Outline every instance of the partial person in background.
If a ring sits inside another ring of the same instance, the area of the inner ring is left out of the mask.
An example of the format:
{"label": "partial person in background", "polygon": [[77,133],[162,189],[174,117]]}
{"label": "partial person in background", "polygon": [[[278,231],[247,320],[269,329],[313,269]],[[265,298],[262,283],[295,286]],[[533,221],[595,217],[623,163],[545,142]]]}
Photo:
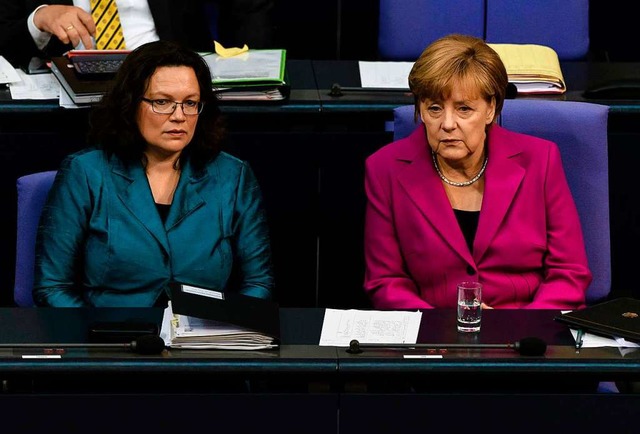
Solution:
{"label": "partial person in background", "polygon": [[91,114],[90,140],[95,146],[71,155],[63,161],[43,211],[38,232],[33,296],[37,305],[60,307],[85,306],[122,306],[141,307],[167,304],[169,283],[176,282],[223,291],[234,291],[251,296],[270,299],[273,286],[270,241],[260,188],[252,171],[246,163],[220,150],[223,128],[207,65],[198,54],[173,42],[157,41],[141,46],[128,55],[115,77],[113,86]]}
{"label": "partial person in background", "polygon": [[[145,43],[160,40],[176,41],[193,50],[203,52],[212,51],[214,35],[218,35],[222,44],[228,46],[247,44],[252,48],[263,48],[270,45],[272,37],[271,12],[274,0],[157,0],[151,1],[115,0],[127,49],[134,49]],[[96,24],[91,16],[91,0],[60,0],[47,2],[36,0],[0,0],[0,54],[16,66],[24,64],[33,57],[48,58],[61,55],[72,48],[82,48],[93,49]]]}
{"label": "partial person in background", "polygon": [[508,82],[506,70],[498,54],[481,39],[463,35],[448,35],[429,45],[414,64],[409,76],[409,85],[415,100],[415,116],[423,121],[410,136],[383,147],[367,159],[365,181],[367,200],[365,223],[365,250],[366,272],[364,288],[376,309],[400,309],[454,308],[456,304],[456,283],[467,280],[477,280],[483,283],[484,308],[578,309],[585,306],[585,294],[592,278],[588,265],[579,217],[568,185],[557,145],[549,141],[509,131],[496,124],[502,109]]}
{"label": "partial person in background", "polygon": [[212,0],[212,7],[217,9],[217,23],[215,31],[216,40],[226,47],[242,47],[245,43],[251,49],[281,48],[274,46],[275,30],[273,19],[274,0]]}

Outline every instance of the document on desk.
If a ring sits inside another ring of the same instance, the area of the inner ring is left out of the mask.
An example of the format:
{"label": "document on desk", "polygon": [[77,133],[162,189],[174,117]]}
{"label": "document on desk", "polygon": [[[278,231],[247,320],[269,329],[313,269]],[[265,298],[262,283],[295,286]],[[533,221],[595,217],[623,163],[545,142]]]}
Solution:
{"label": "document on desk", "polygon": [[247,328],[234,325],[229,323],[191,316],[177,314],[173,313],[171,301],[164,311],[160,335],[167,347],[183,349],[211,349],[234,350],[260,350],[277,348],[278,344],[273,337]]}
{"label": "document on desk", "polygon": [[557,53],[551,47],[534,44],[511,44],[499,43],[497,44],[489,44],[498,54],[503,62],[507,71],[509,82],[515,85],[519,94],[561,94],[566,91],[566,87]]}
{"label": "document on desk", "polygon": [[261,90],[253,90],[249,88],[245,90],[234,91],[229,89],[218,89],[217,98],[222,101],[280,101],[286,98],[284,94],[277,88]]}
{"label": "document on desk", "polygon": [[356,339],[361,343],[386,344],[416,344],[422,313],[418,311],[394,311],[326,309],[319,346],[333,346],[348,347],[351,340]]}
{"label": "document on desk", "polygon": [[31,100],[54,99],[58,99],[60,95],[60,84],[54,77],[52,73],[39,74],[35,75],[28,75],[22,71],[18,70],[17,73],[19,75],[20,81],[9,84],[12,99],[17,100]]}
{"label": "document on desk", "polygon": [[[586,332],[582,337],[583,342],[581,348],[615,347],[622,348],[640,348],[640,344],[629,341],[623,338],[615,337],[610,338]],[[578,334],[578,329],[570,329],[574,340],[577,340]]]}
{"label": "document on desk", "polygon": [[409,90],[408,79],[409,72],[413,66],[413,62],[381,62],[359,61],[359,65],[361,84],[362,88],[394,89],[403,90]]}
{"label": "document on desk", "polygon": [[217,87],[227,87],[233,85],[245,85],[270,84],[275,85],[282,84],[284,80],[286,60],[286,50],[282,49],[271,49],[267,50],[250,50],[232,57],[222,57],[215,53],[201,55],[209,67],[211,73],[213,85]]}
{"label": "document on desk", "polygon": [[4,57],[0,55],[0,84],[5,84],[15,82],[19,82],[20,78],[18,75],[17,71]]}

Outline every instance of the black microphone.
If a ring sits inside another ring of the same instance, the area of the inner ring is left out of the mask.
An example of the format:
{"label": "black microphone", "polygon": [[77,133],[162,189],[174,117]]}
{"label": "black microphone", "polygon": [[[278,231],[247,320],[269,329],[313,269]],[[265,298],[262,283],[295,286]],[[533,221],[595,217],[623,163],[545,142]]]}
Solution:
{"label": "black microphone", "polygon": [[63,349],[70,348],[93,349],[128,349],[136,353],[147,355],[160,354],[165,348],[164,340],[159,335],[143,335],[127,343],[18,343],[10,344],[4,343],[0,344],[0,348],[9,348],[13,349],[20,348],[28,348],[32,349],[37,348],[55,349],[58,348]]}
{"label": "black microphone", "polygon": [[505,99],[514,99],[518,96],[518,91],[517,86],[513,83],[508,83],[506,90],[505,97]]}
{"label": "black microphone", "polygon": [[329,95],[330,96],[334,97],[338,97],[343,96],[342,88],[341,88],[340,84],[336,83],[333,83],[330,90]]}
{"label": "black microphone", "polygon": [[429,349],[511,349],[525,356],[541,356],[545,354],[547,347],[547,343],[537,337],[527,337],[513,343],[501,344],[403,344],[362,344],[355,339],[350,342],[349,347],[346,351],[351,354],[358,354],[363,352],[363,349]]}
{"label": "black microphone", "polygon": [[328,94],[329,96],[334,97],[339,97],[344,96],[345,92],[352,92],[362,94],[367,93],[371,93],[375,94],[380,93],[400,93],[411,95],[408,88],[406,89],[402,89],[391,87],[386,88],[384,87],[348,87],[342,86],[338,83],[333,83]]}

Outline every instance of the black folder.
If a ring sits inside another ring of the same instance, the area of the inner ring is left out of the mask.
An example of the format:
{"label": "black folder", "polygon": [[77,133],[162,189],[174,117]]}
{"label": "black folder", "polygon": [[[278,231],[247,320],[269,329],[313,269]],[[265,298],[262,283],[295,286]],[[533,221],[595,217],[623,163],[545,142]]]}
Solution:
{"label": "black folder", "polygon": [[51,58],[51,71],[59,82],[64,90],[76,104],[89,104],[99,102],[104,94],[112,84],[112,77],[107,75],[103,77],[99,78],[94,77],[89,79],[76,72],[75,68],[69,59],[64,56]]}
{"label": "black folder", "polygon": [[631,341],[640,342],[640,300],[626,297],[621,297],[593,305],[580,310],[576,310],[556,316],[555,320],[568,325],[569,327],[583,330],[590,333],[611,337],[619,337]]}
{"label": "black folder", "polygon": [[235,292],[220,292],[178,283],[170,283],[172,312],[177,314],[223,322],[255,331],[271,337],[278,341],[280,337],[279,305],[272,301],[260,298],[248,296]]}

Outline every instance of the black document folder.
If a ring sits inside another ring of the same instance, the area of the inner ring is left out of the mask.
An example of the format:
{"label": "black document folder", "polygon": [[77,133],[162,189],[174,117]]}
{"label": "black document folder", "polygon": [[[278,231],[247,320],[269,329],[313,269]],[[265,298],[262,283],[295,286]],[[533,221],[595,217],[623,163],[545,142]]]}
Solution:
{"label": "black document folder", "polygon": [[277,303],[265,299],[248,296],[234,292],[220,292],[173,282],[170,286],[172,311],[177,314],[226,323],[252,330],[271,337],[278,341],[280,336],[279,307]]}
{"label": "black document folder", "polygon": [[112,77],[109,75],[98,77],[87,78],[77,72],[71,61],[67,57],[61,56],[51,58],[51,71],[59,82],[66,93],[68,94],[75,104],[89,104],[99,102],[104,94],[109,88],[112,82]]}
{"label": "black document folder", "polygon": [[590,333],[611,337],[619,337],[631,341],[640,342],[640,300],[626,297],[623,297],[604,302],[579,310],[575,310],[555,317],[555,320],[567,324],[570,328],[581,329]]}

